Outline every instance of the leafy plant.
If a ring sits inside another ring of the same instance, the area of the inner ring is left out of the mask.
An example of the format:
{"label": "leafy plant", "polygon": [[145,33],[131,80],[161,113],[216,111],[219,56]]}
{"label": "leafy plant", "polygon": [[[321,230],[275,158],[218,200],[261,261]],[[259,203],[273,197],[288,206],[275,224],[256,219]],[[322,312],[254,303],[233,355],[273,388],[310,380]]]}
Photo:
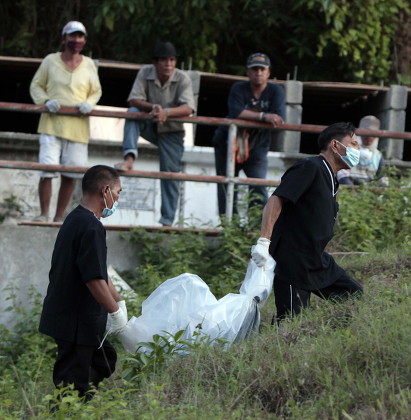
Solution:
{"label": "leafy plant", "polygon": [[0,224],[4,222],[4,220],[8,217],[16,217],[23,214],[23,212],[21,206],[18,202],[18,200],[17,196],[13,195],[10,196],[5,198],[3,203],[0,203]]}
{"label": "leafy plant", "polygon": [[[154,334],[152,342],[143,342],[139,343],[135,354],[132,356],[125,357],[122,371],[125,380],[133,382],[141,380],[142,374],[156,373],[164,367],[165,363],[169,360],[189,353],[205,345],[210,345],[212,342],[208,336],[201,332],[201,326],[199,325],[197,330],[193,333],[193,338],[187,338],[185,329],[172,334],[164,331],[164,335]],[[213,341],[223,345],[224,340],[218,339]]]}
{"label": "leafy plant", "polygon": [[411,240],[411,217],[409,206],[411,201],[410,174],[399,177],[396,169],[392,168],[389,171],[390,186],[382,188],[375,183],[364,184],[357,188],[342,188],[339,194],[340,211],[337,219],[335,243],[344,251],[364,251],[379,250],[390,247],[397,247]]}

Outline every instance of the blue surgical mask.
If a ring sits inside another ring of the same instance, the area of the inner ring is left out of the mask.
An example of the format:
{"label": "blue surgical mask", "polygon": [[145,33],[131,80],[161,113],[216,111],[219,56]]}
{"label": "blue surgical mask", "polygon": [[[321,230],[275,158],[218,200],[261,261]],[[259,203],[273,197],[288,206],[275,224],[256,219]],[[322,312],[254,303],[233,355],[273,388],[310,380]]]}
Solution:
{"label": "blue surgical mask", "polygon": [[118,201],[114,201],[111,191],[112,190],[108,190],[110,191],[111,198],[113,202],[113,204],[111,208],[109,208],[108,209],[106,200],[103,193],[103,199],[105,204],[105,208],[103,209],[102,214],[101,216],[104,218],[111,216],[115,211],[118,205]]}
{"label": "blue surgical mask", "polygon": [[341,155],[337,152],[343,161],[351,168],[359,164],[360,158],[360,151],[356,149],[349,147],[345,146],[345,145],[338,141],[346,150],[346,155],[344,156]]}

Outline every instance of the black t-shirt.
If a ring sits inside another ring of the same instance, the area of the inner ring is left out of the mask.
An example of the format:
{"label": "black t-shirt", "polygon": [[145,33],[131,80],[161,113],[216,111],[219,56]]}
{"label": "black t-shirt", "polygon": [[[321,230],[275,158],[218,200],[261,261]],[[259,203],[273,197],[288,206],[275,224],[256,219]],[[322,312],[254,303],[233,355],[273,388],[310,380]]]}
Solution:
{"label": "black t-shirt", "polygon": [[107,262],[106,232],[104,227],[94,214],[80,205],[79,206],[68,215],[57,236],[52,257],[47,294],[44,301],[39,330],[43,333],[55,338],[72,342],[83,345],[99,345],[103,337],[107,319],[107,312],[94,298],[86,285],[87,281],[94,279],[103,279],[108,281]]}
{"label": "black t-shirt", "polygon": [[334,283],[345,271],[337,265],[331,256],[323,251],[333,235],[333,229],[338,210],[338,204],[335,198],[338,188],[338,183],[325,159],[320,156],[315,156],[301,160],[288,169],[282,177],[281,182],[273,194],[288,199],[283,205],[282,210],[273,230],[271,239],[270,252],[277,263],[275,272],[283,280],[296,287],[308,290],[320,289]]}

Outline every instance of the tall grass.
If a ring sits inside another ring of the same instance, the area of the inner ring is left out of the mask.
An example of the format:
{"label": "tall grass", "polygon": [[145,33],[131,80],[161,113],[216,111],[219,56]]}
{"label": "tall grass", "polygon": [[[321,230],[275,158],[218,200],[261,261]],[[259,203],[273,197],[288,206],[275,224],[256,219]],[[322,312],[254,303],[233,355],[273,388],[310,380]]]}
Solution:
{"label": "tall grass", "polygon": [[[200,346],[192,355],[165,360],[161,369],[143,371],[138,381],[128,382],[122,378],[122,361],[113,377],[105,382],[90,403],[84,405],[74,393],[67,392],[56,418],[103,419],[137,418],[142,419],[399,419],[409,419],[411,410],[411,319],[410,315],[411,293],[411,255],[409,246],[399,250],[345,258],[342,264],[366,286],[363,299],[334,304],[315,298],[310,309],[294,319],[283,322],[279,327],[269,325],[274,308],[273,299],[269,300],[263,310],[261,332],[252,339],[226,350],[216,347]],[[0,418],[9,419],[33,418],[41,419],[49,417],[49,401],[57,397],[51,383],[51,371],[54,357],[51,340],[38,334],[35,329],[36,315],[26,314],[32,322],[27,324],[20,338],[18,332],[12,339],[3,333],[0,388]],[[117,342],[121,360],[126,357]],[[14,347],[5,352],[8,340]]]}

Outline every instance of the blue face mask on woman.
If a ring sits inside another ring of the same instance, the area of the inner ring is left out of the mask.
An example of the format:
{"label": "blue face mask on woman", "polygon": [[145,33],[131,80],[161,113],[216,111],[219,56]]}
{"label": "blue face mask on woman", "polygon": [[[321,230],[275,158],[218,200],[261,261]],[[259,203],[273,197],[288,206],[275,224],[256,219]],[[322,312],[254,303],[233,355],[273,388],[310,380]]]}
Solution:
{"label": "blue face mask on woman", "polygon": [[105,218],[110,216],[115,212],[118,205],[118,201],[114,201],[111,191],[110,189],[110,194],[113,204],[111,208],[109,208],[107,207],[107,203],[103,193],[103,198],[105,205],[105,207],[102,212],[102,217]]}
{"label": "blue face mask on woman", "polygon": [[346,165],[350,167],[351,168],[359,164],[360,158],[360,151],[356,149],[346,146],[337,140],[337,142],[343,146],[346,150],[346,154],[347,155],[343,156],[337,152]]}

